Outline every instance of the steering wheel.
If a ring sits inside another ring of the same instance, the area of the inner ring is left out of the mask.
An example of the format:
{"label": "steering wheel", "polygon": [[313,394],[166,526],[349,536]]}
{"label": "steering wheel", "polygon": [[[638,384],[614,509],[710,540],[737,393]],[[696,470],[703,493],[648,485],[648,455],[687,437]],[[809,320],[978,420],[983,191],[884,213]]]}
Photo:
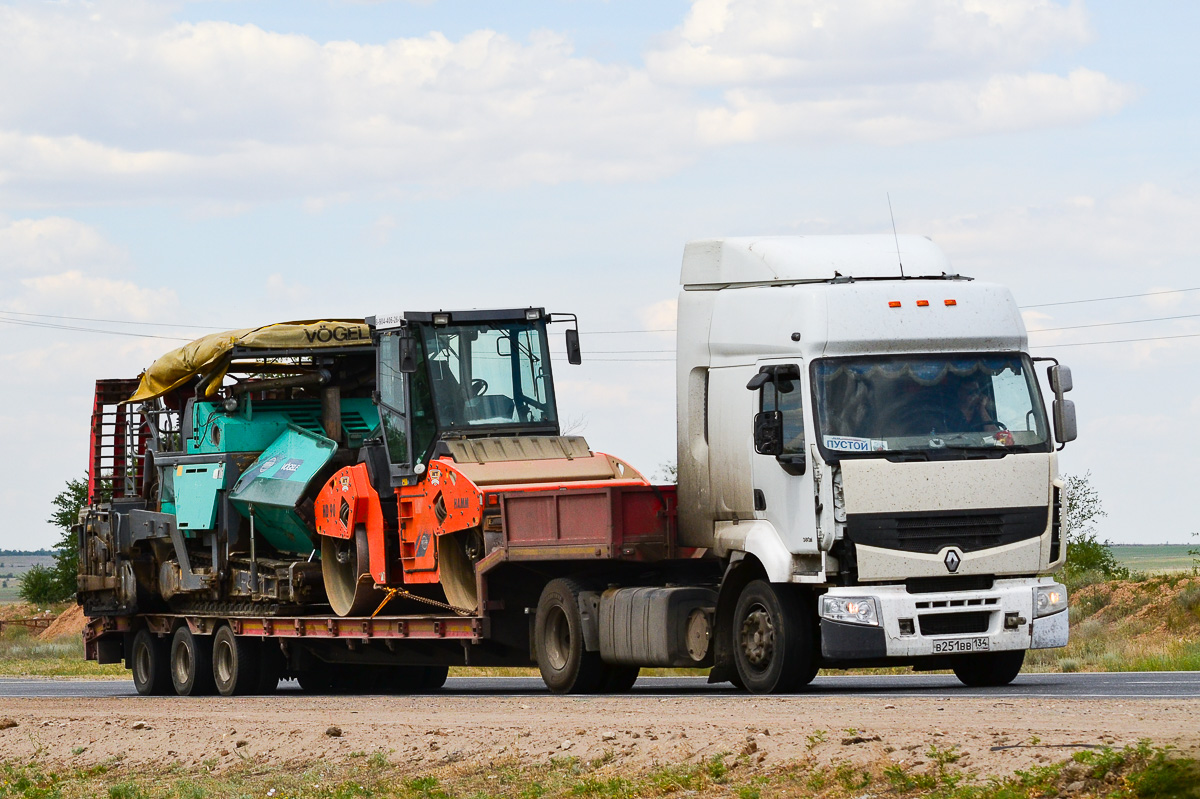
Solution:
{"label": "steering wheel", "polygon": [[486,380],[477,378],[472,380],[470,384],[470,397],[473,398],[485,394],[488,388],[488,384]]}

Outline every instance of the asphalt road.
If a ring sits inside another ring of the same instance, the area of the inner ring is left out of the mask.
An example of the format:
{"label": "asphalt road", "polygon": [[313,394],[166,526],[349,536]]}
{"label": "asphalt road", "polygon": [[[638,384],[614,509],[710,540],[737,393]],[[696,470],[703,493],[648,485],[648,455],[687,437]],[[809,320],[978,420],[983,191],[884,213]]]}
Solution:
{"label": "asphalt road", "polygon": [[[951,675],[855,675],[818,677],[809,688],[808,694],[826,696],[928,697],[932,698],[975,697],[1027,699],[1200,699],[1200,672],[1143,672],[1134,673],[1021,674],[1009,687],[981,689],[964,687]],[[55,679],[0,678],[0,698],[32,697],[83,698],[137,696],[131,680]],[[449,679],[441,695],[529,696],[548,693],[539,678],[458,677]],[[708,685],[702,677],[643,677],[635,685],[631,694],[645,696],[743,696],[728,684]],[[295,682],[282,682],[279,696],[300,695]]]}

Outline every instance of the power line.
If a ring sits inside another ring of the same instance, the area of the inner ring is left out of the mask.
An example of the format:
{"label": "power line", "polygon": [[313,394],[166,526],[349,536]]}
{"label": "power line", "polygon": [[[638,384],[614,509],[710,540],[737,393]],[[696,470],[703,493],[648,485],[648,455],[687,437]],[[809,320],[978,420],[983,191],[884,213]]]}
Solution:
{"label": "power line", "polygon": [[1200,313],[1183,315],[1172,316],[1104,323],[1098,323],[1079,325],[1050,328],[1041,328],[1028,330],[1029,333],[1058,331],[1098,327],[1115,326],[1130,324],[1135,324],[1164,321],[1187,319],[1200,317]]}
{"label": "power line", "polygon": [[1056,302],[1019,306],[1022,309],[1036,308],[1086,303],[1153,296],[1187,292],[1200,291],[1200,287],[1196,287],[1187,289],[1165,290],[1135,294]]}
{"label": "power line", "polygon": [[177,323],[165,323],[106,319],[57,315],[5,310],[0,310],[0,314],[77,321],[85,321],[128,325],[188,328],[215,330],[224,330],[229,328]]}
{"label": "power line", "polygon": [[1057,348],[1110,344],[1143,342],[1200,337],[1200,333],[1185,334],[1117,340],[1111,340],[1087,342],[1081,342],[1061,344],[1052,344],[1031,346],[1030,349],[1038,349]]}
{"label": "power line", "polygon": [[190,341],[190,338],[166,336],[144,333],[138,333],[63,325],[27,320],[19,320],[0,318],[0,324],[5,324],[40,328],[125,336],[130,337],[159,339],[181,341]]}

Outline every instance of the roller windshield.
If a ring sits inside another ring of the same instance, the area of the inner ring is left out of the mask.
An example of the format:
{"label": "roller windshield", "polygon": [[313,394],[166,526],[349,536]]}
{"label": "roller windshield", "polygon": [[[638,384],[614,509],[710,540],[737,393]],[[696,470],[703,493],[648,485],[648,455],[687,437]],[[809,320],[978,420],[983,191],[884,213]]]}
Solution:
{"label": "roller windshield", "polygon": [[812,366],[813,390],[817,409],[820,444],[825,451],[836,456],[884,457],[896,453],[921,453],[926,457],[962,457],[964,452],[994,456],[1016,451],[1049,451],[1050,445],[1047,425],[1031,362],[1023,353],[978,355],[882,356],[817,360]]}
{"label": "roller windshield", "polygon": [[424,327],[422,331],[429,385],[439,428],[470,429],[529,426],[541,429],[558,424],[549,365],[549,354],[543,322],[506,323],[435,327]]}

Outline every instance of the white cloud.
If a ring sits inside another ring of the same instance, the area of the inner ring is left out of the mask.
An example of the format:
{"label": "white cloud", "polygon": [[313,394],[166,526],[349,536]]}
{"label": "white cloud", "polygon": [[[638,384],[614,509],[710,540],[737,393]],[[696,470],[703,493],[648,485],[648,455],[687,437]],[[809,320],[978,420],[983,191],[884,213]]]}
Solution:
{"label": "white cloud", "polygon": [[39,219],[21,219],[5,222],[0,219],[0,274],[12,277],[55,273],[65,269],[85,267],[107,271],[127,263],[127,254],[123,249],[110,243],[93,227],[65,217],[47,217]]}
{"label": "white cloud", "polygon": [[750,140],[812,144],[853,139],[895,143],[1076,123],[1119,110],[1132,91],[1099,72],[1081,67],[1061,75],[1036,71],[1039,58],[1069,51],[1089,38],[1083,5],[1034,0],[873,0],[852,4],[821,0],[696,0],[683,24],[646,55],[646,66],[603,62],[577,55],[567,37],[538,30],[522,41],[486,29],[453,40],[438,32],[375,44],[328,41],[225,22],[173,22],[167,6],[66,0],[62,3],[0,7],[0,193],[29,202],[236,198],[241,202],[299,196],[323,198],[392,193],[411,184],[446,187],[645,179],[675,172],[709,147]]}

